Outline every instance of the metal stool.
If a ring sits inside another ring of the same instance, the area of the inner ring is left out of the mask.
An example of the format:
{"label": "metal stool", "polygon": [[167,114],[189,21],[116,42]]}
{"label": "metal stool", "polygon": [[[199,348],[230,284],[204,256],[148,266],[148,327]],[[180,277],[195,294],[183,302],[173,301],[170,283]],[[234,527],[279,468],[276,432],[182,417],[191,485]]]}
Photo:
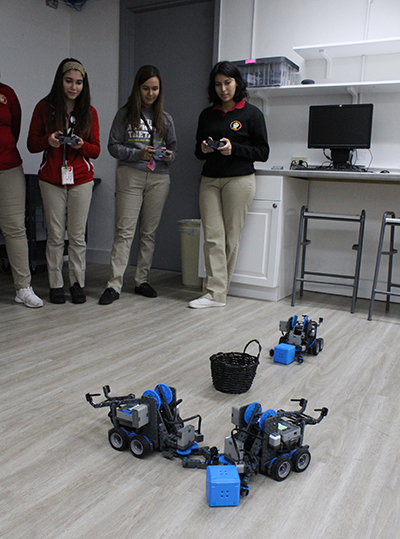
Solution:
{"label": "metal stool", "polygon": [[[311,212],[304,205],[301,210],[297,247],[292,294],[292,301],[291,305],[295,306],[296,284],[300,281],[300,296],[303,297],[304,283],[313,283],[351,287],[353,289],[351,307],[350,312],[354,314],[357,297],[359,284],[362,251],[365,223],[365,210],[362,210],[361,214],[353,216],[344,215],[326,214]],[[320,220],[343,221],[359,223],[359,229],[358,242],[352,246],[352,249],[357,251],[355,270],[354,275],[345,275],[310,271],[305,269],[306,261],[306,248],[311,243],[307,236],[308,219]],[[328,277],[345,280],[351,280],[351,283],[338,281],[326,280],[318,280],[305,278],[305,274],[316,277]],[[300,277],[298,275],[300,270]]]}
{"label": "metal stool", "polygon": [[[369,309],[368,320],[372,320],[372,312],[376,293],[386,295],[386,311],[389,311],[390,305],[390,296],[400,296],[400,293],[392,292],[392,287],[400,288],[400,284],[396,284],[392,282],[393,261],[393,255],[399,251],[394,248],[395,227],[400,225],[400,219],[395,219],[395,212],[388,211],[383,214],[375,269]],[[380,265],[382,255],[388,255],[389,257],[387,280],[387,285],[386,290],[381,290],[377,289]],[[383,248],[385,232],[387,226],[390,226],[389,251],[383,251]]]}

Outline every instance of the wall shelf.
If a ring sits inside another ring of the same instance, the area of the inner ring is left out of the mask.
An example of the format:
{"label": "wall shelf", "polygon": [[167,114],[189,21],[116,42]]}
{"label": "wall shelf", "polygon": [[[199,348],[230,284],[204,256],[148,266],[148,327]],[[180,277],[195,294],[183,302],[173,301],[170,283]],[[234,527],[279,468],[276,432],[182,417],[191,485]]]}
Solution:
{"label": "wall shelf", "polygon": [[250,97],[258,97],[265,100],[269,97],[291,97],[325,95],[345,95],[349,94],[353,96],[359,94],[391,93],[400,91],[400,80],[394,80],[390,81],[351,82],[342,83],[322,84],[299,85],[274,87],[247,87]]}
{"label": "wall shelf", "polygon": [[332,58],[349,57],[354,56],[387,54],[400,53],[400,38],[389,38],[387,39],[362,41],[332,44],[326,44],[311,46],[303,46],[293,47],[294,51],[306,60],[312,60],[324,58],[324,53],[328,55]]}
{"label": "wall shelf", "polygon": [[[400,91],[400,80],[387,80],[383,81],[370,81],[314,84],[273,87],[248,87],[250,97],[256,97],[262,99],[265,114],[267,113],[268,97],[290,97],[328,95],[351,95],[353,103],[358,102],[359,94],[396,93]],[[306,60],[325,59],[327,66],[326,76],[329,80],[333,58],[373,55],[400,53],[400,37],[375,40],[297,47],[293,47],[294,51]]]}

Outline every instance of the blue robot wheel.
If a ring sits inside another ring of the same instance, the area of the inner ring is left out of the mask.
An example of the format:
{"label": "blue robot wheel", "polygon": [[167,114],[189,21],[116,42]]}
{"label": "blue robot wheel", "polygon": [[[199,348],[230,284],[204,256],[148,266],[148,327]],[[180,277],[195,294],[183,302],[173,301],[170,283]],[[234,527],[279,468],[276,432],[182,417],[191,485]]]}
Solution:
{"label": "blue robot wheel", "polygon": [[276,411],[272,409],[268,409],[262,414],[260,419],[259,422],[259,426],[261,430],[264,430],[264,426],[265,420],[269,418],[277,415]]}
{"label": "blue robot wheel", "polygon": [[161,383],[162,384],[157,384],[155,388],[155,392],[157,392],[161,399],[161,394],[163,394],[168,405],[169,404],[171,403],[173,399],[173,395],[172,391],[168,385]]}
{"label": "blue robot wheel", "polygon": [[143,396],[145,396],[150,397],[155,399],[157,403],[157,409],[159,409],[162,403],[161,399],[158,393],[156,393],[156,391],[149,389],[144,391]]}
{"label": "blue robot wheel", "polygon": [[262,409],[262,408],[260,404],[256,402],[252,402],[246,409],[244,415],[244,419],[247,425],[250,422],[251,418],[252,415],[257,405],[259,406],[259,411],[258,411],[261,415]]}

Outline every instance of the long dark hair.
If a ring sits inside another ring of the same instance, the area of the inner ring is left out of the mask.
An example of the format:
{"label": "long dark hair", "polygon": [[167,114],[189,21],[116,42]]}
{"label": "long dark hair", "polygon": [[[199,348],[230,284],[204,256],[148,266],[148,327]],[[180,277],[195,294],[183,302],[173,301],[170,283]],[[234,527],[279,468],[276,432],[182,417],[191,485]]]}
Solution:
{"label": "long dark hair", "polygon": [[209,100],[214,106],[219,105],[222,103],[215,90],[215,79],[217,74],[222,74],[230,78],[234,78],[237,86],[234,98],[235,103],[237,103],[248,96],[247,87],[247,82],[243,78],[239,68],[231,62],[227,61],[221,61],[214,66],[210,74],[209,81],[208,92]]}
{"label": "long dark hair", "polygon": [[[68,62],[75,62],[83,66],[81,62],[73,58],[66,58],[59,64],[50,93],[44,98],[53,109],[54,113],[48,115],[47,126],[48,132],[55,130],[63,131],[65,126],[65,117],[66,113],[65,106],[65,97],[63,85],[64,65]],[[87,73],[84,70],[83,82],[83,86],[79,96],[75,99],[74,106],[74,116],[76,120],[74,128],[74,133],[83,138],[90,138],[91,130],[91,111],[90,107],[91,103],[90,90],[89,82]]]}
{"label": "long dark hair", "polygon": [[144,65],[137,71],[130,96],[127,102],[124,106],[127,112],[127,116],[133,129],[139,129],[140,125],[142,102],[141,104],[140,86],[153,77],[157,77],[159,81],[159,94],[156,100],[152,105],[152,109],[154,113],[154,127],[164,141],[167,135],[167,127],[163,107],[163,88],[162,81],[159,70],[155,66],[149,65]]}

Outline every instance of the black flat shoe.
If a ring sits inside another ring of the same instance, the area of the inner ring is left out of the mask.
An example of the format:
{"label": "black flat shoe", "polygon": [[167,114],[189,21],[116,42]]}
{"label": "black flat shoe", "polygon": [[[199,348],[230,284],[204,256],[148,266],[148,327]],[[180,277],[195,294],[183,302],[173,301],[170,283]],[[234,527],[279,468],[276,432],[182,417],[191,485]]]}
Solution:
{"label": "black flat shoe", "polygon": [[70,291],[72,303],[77,304],[82,304],[86,302],[86,296],[83,290],[80,285],[76,282],[70,287]]}
{"label": "black flat shoe", "polygon": [[56,304],[63,304],[66,302],[65,295],[63,288],[52,288],[50,289],[49,298],[51,303]]}
{"label": "black flat shoe", "polygon": [[113,288],[109,287],[103,293],[99,300],[99,304],[103,305],[107,305],[113,303],[113,301],[118,300],[120,296],[120,294],[115,290]]}
{"label": "black flat shoe", "polygon": [[139,287],[135,287],[134,292],[139,295],[141,295],[145,297],[152,298],[157,297],[157,292],[148,284],[150,283],[142,283]]}

